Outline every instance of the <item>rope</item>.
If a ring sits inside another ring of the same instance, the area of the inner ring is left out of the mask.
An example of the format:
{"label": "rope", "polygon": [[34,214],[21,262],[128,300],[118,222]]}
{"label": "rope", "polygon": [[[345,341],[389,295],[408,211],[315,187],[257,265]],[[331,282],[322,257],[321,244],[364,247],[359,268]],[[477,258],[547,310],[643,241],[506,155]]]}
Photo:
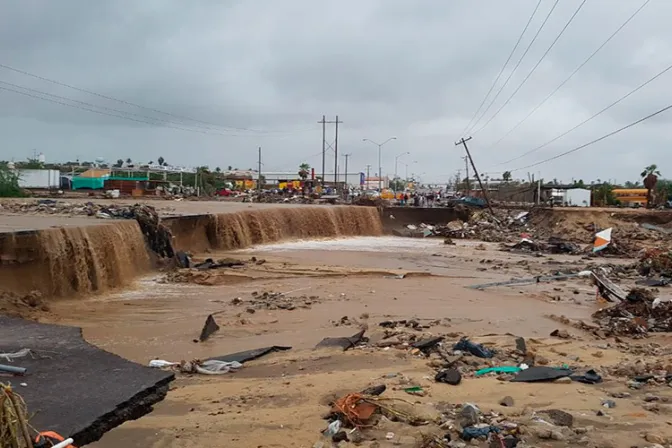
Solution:
{"label": "rope", "polygon": [[27,423],[28,417],[27,409],[23,399],[17,394],[13,390],[10,385],[0,384],[0,446],[11,448],[32,448],[32,442]]}

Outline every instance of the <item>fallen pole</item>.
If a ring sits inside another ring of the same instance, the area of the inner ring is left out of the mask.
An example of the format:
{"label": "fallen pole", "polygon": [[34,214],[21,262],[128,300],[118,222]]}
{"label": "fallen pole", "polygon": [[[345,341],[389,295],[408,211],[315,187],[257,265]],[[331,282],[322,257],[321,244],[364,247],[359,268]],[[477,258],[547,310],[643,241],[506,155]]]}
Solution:
{"label": "fallen pole", "polygon": [[483,289],[496,286],[519,285],[524,285],[568,279],[570,278],[585,277],[592,275],[592,271],[580,271],[582,272],[571,274],[563,274],[552,276],[539,276],[520,279],[513,279],[508,281],[488,283],[484,284],[472,285],[467,286],[467,288],[474,289]]}

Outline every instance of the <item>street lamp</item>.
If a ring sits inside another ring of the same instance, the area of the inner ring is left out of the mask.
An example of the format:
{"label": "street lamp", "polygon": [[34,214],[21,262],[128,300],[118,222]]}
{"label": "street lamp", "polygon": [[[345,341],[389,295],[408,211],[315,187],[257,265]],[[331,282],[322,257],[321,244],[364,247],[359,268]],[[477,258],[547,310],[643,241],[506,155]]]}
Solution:
{"label": "street lamp", "polygon": [[395,156],[395,161],[394,186],[393,190],[394,190],[395,196],[396,198],[397,187],[396,189],[397,184],[397,180],[398,174],[397,175],[398,161],[400,157],[402,157],[406,155],[410,155],[410,151],[409,153],[408,151]]}
{"label": "street lamp", "polygon": [[408,173],[408,169],[409,165],[415,164],[419,163],[417,161],[413,161],[409,163],[400,162],[405,166],[405,182],[408,183],[409,178]]}
{"label": "street lamp", "polygon": [[379,191],[382,192],[382,146],[392,140],[396,140],[396,137],[391,137],[387,139],[387,140],[380,144],[366,138],[362,140],[370,142],[378,147],[378,152],[379,166],[378,175],[379,179],[378,184]]}

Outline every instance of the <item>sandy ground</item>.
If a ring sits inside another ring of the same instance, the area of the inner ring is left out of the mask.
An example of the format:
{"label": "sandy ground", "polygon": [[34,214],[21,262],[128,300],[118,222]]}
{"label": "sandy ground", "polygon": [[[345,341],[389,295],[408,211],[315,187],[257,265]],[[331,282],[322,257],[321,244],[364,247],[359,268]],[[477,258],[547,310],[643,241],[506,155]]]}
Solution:
{"label": "sandy ground", "polygon": [[[640,390],[629,390],[626,378],[606,376],[600,385],[511,383],[494,377],[466,378],[458,387],[434,382],[431,360],[412,353],[408,347],[379,348],[373,346],[341,352],[313,350],[323,337],[348,336],[365,327],[372,341],[381,339],[380,321],[415,318],[427,326],[423,333],[446,336],[446,345],[457,341],[461,335],[503,349],[513,346],[514,335],[526,337],[529,347],[555,365],[566,364],[603,371],[638,360],[650,362],[662,360],[645,351],[626,351],[612,340],[601,340],[547,316],[558,315],[587,320],[597,307],[594,288],[584,279],[476,290],[465,286],[585,267],[586,260],[569,256],[538,257],[501,252],[496,244],[461,241],[454,247],[438,241],[384,237],[276,244],[232,253],[200,254],[211,258],[266,259],[265,264],[204,272],[190,271],[168,282],[162,272],[139,280],[133,289],[76,302],[59,301],[52,304],[53,321],[83,326],[86,339],[105,349],[145,365],[153,357],[176,361],[203,358],[272,345],[290,345],[294,349],[246,363],[239,372],[218,377],[179,375],[167,397],[150,415],[116,428],[92,446],[97,448],[234,446],[247,447],[313,447],[327,423],[321,418],[334,398],[376,384],[387,384],[385,396],[407,400],[410,411],[437,420],[446,408],[468,402],[525,426],[530,433],[548,428],[549,424],[531,421],[546,409],[559,409],[572,413],[577,431],[562,429],[565,440],[540,440],[528,434],[529,446],[583,446],[606,447],[654,446],[643,438],[672,437],[672,411],[665,402],[672,399],[670,388],[651,384]],[[419,435],[449,431],[434,424],[421,427],[385,420],[365,432],[364,447],[415,446]],[[310,305],[301,304],[292,310],[252,307],[255,291],[310,297]],[[204,343],[195,343],[206,316],[212,312],[222,329]],[[410,396],[402,389],[420,385],[427,393],[422,397]],[[550,338],[549,333],[558,327],[568,330],[570,339]],[[646,394],[658,398],[656,411],[644,410]],[[502,407],[498,402],[507,395],[514,399],[514,407]],[[610,410],[600,406],[603,399],[613,399],[618,406]],[[609,398],[616,392],[628,392],[629,398]],[[401,273],[410,273],[403,278],[392,278]],[[348,325],[338,323],[348,315]],[[338,446],[355,446],[344,441]],[[671,341],[660,339],[662,347]]]}

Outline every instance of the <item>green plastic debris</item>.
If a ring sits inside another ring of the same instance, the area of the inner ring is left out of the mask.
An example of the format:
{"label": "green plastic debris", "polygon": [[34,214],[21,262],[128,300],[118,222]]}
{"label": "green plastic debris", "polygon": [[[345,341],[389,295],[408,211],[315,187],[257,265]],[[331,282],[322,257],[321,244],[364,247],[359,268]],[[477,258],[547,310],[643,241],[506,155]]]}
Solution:
{"label": "green plastic debris", "polygon": [[497,373],[516,373],[522,370],[520,367],[514,366],[502,366],[500,367],[496,367],[486,368],[476,371],[474,375],[479,376],[492,372]]}

